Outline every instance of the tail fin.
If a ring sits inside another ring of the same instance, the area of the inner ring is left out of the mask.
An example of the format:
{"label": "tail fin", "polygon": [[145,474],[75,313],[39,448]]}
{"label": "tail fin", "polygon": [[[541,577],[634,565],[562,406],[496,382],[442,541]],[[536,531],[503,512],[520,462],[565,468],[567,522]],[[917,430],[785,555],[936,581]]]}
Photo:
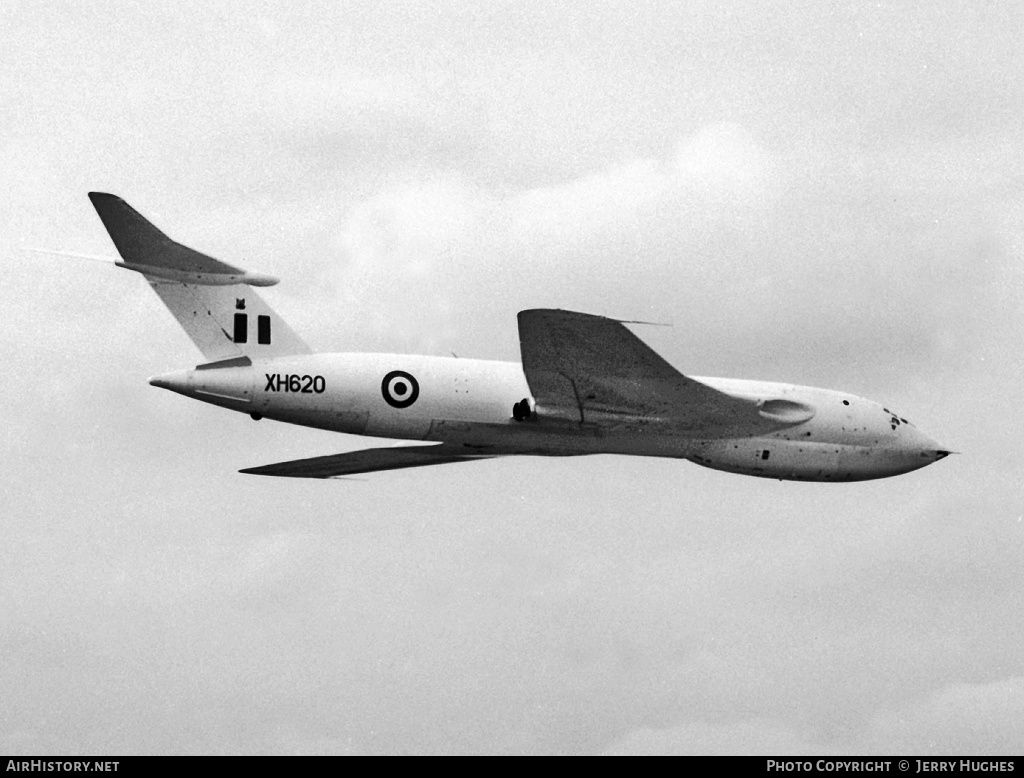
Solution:
{"label": "tail fin", "polygon": [[89,197],[123,260],[116,265],[141,272],[209,362],[246,356],[257,359],[296,354],[312,353],[310,349],[251,287],[276,285],[277,278],[243,270],[198,252],[170,239],[119,197],[110,194],[91,192]]}

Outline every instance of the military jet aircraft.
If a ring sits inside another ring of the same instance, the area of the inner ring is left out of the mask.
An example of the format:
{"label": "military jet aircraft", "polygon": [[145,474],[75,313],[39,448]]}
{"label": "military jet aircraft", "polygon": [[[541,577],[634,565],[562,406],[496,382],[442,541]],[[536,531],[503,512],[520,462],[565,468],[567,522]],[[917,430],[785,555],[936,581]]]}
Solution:
{"label": "military jet aircraft", "polygon": [[683,375],[616,319],[564,310],[528,309],[517,314],[522,363],[409,355],[361,353],[314,353],[254,289],[277,284],[277,278],[240,269],[174,242],[118,196],[96,192],[88,194],[120,255],[118,266],[141,272],[201,352],[205,361],[192,368],[151,378],[152,385],[251,416],[351,434],[429,443],[368,449],[247,468],[240,472],[261,475],[320,478],[517,455],[575,456],[599,453],[677,458],[732,473],[786,480],[840,482],[882,478],[917,470],[950,454],[900,415],[875,402],[838,391],[787,384]]}

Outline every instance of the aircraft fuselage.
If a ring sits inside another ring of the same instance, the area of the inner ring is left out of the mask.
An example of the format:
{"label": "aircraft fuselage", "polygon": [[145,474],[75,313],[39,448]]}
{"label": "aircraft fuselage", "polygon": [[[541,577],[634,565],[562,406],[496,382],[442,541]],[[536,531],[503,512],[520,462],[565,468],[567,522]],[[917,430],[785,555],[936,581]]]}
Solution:
{"label": "aircraft fuselage", "polygon": [[[778,419],[777,430],[735,430],[727,437],[706,439],[679,428],[670,417],[624,415],[591,422],[582,407],[577,419],[549,413],[533,401],[522,366],[518,363],[410,355],[348,353],[299,355],[263,360],[230,360],[153,378],[151,384],[249,415],[333,431],[386,438],[443,442],[463,446],[468,453],[491,454],[583,455],[601,453],[682,458],[710,468],[760,477],[810,481],[858,481],[897,475],[923,467],[949,454],[911,424],[879,404],[851,394],[806,386],[742,380],[692,377],[722,392],[764,405],[766,413],[782,400],[785,406],[770,416]],[[529,411],[519,412],[525,399]]]}

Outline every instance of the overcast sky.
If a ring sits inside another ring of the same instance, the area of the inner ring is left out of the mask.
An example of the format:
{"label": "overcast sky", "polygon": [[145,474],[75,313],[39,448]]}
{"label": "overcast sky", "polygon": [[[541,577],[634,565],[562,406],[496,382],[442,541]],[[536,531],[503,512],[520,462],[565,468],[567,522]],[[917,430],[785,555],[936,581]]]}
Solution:
{"label": "overcast sky", "polygon": [[[44,4],[6,0],[0,7],[0,257],[0,356],[0,753],[1018,753],[1024,743],[1024,491],[1020,449],[1024,340],[1024,12],[1019,3],[516,2]],[[148,386],[148,376],[194,365],[201,357],[140,276],[100,264],[24,254],[24,245],[115,256],[86,192],[118,193],[173,237],[225,261],[283,277],[265,296],[315,348],[518,359],[517,310],[551,306],[674,324],[637,332],[684,373],[822,385],[879,400],[961,455],[899,478],[856,484],[798,484],[723,474],[680,461],[609,457],[495,460],[373,475],[358,483],[244,477],[238,468],[371,446],[375,441],[252,420]]]}

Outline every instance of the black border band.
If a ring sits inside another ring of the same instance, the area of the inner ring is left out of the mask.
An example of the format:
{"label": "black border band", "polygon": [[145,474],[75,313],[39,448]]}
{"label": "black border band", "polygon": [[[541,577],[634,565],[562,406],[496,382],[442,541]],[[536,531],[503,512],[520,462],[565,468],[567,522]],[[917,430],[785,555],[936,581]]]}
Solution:
{"label": "black border band", "polygon": [[[411,406],[417,399],[419,395],[419,385],[416,379],[410,374],[404,371],[398,370],[387,373],[384,377],[381,384],[381,391],[383,398],[390,406],[401,409]],[[396,378],[403,378],[410,384],[411,390],[408,396],[402,399],[398,399],[392,396],[389,390],[389,383]]]}

